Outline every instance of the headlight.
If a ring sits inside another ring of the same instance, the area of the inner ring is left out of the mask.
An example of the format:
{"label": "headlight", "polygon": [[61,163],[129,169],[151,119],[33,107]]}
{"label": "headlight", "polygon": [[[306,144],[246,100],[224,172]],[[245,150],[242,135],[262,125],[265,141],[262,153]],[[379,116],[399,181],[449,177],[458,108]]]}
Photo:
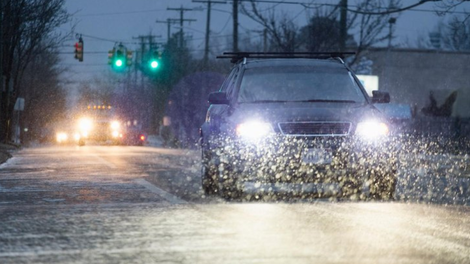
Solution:
{"label": "headlight", "polygon": [[68,137],[66,133],[59,132],[58,134],[57,132],[56,138],[58,143],[61,143],[66,141]]}
{"label": "headlight", "polygon": [[120,133],[117,131],[113,131],[112,133],[112,137],[115,138],[119,137]]}
{"label": "headlight", "polygon": [[111,127],[113,130],[117,130],[120,126],[120,123],[118,121],[115,121],[111,122]]}
{"label": "headlight", "polygon": [[374,121],[364,121],[366,122],[362,122],[358,123],[356,131],[356,135],[358,135],[364,138],[369,139],[373,139],[388,135],[389,131],[388,125],[382,122]]}
{"label": "headlight", "polygon": [[91,130],[92,126],[92,121],[89,119],[84,118],[84,119],[79,120],[79,127],[80,131],[82,131],[86,132]]}
{"label": "headlight", "polygon": [[268,123],[256,121],[250,121],[243,123],[239,124],[236,128],[236,134],[241,137],[254,140],[262,138],[273,132],[272,126]]}

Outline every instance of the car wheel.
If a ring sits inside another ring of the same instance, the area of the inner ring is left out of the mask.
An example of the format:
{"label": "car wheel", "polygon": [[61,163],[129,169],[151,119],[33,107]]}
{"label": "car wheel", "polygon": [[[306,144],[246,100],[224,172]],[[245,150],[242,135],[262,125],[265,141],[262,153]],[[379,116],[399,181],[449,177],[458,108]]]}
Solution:
{"label": "car wheel", "polygon": [[238,189],[237,184],[237,180],[238,178],[234,171],[231,169],[229,165],[225,163],[222,163],[218,166],[222,166],[219,168],[218,177],[218,187],[219,195],[223,198],[227,200],[231,200],[240,198],[242,196],[242,192]]}
{"label": "car wheel", "polygon": [[215,161],[213,155],[211,155],[209,150],[202,149],[202,166],[201,171],[202,183],[202,187],[204,194],[209,195],[215,194],[218,190],[218,186],[217,181],[218,181],[217,172],[218,171],[215,165]]}
{"label": "car wheel", "polygon": [[392,167],[384,167],[368,172],[369,176],[368,178],[369,184],[369,188],[368,198],[375,200],[394,200],[395,196],[397,181],[397,172],[393,165]]}

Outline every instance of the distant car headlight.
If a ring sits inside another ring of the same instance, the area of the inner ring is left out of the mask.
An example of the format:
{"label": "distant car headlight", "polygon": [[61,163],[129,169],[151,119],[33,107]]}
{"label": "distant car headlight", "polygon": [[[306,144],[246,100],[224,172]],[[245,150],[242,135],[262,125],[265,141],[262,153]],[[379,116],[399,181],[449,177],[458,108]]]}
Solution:
{"label": "distant car headlight", "polygon": [[115,138],[119,137],[120,135],[121,134],[117,131],[113,131],[112,133],[112,137]]}
{"label": "distant car headlight", "polygon": [[113,121],[112,123],[111,121],[111,127],[114,131],[115,130],[119,129],[120,125],[121,124],[117,121]]}
{"label": "distant car headlight", "polygon": [[79,127],[80,131],[82,131],[87,132],[91,130],[92,126],[92,121],[90,119],[84,118],[79,120]]}
{"label": "distant car headlight", "polygon": [[67,141],[68,137],[66,133],[60,132],[58,134],[57,132],[56,139],[58,143],[61,143]]}
{"label": "distant car headlight", "polygon": [[374,139],[389,135],[389,129],[387,125],[385,123],[377,121],[364,121],[366,122],[362,122],[358,123],[356,131],[356,135],[366,139]]}
{"label": "distant car headlight", "polygon": [[260,139],[272,133],[273,129],[270,123],[268,123],[257,121],[247,121],[249,122],[242,123],[236,126],[236,134],[240,137],[253,140]]}

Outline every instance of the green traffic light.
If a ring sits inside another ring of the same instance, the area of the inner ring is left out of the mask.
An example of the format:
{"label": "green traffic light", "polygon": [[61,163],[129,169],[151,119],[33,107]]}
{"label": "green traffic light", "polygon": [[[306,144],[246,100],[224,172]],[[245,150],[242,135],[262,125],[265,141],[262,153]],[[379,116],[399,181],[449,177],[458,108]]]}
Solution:
{"label": "green traffic light", "polygon": [[115,66],[117,67],[121,67],[123,64],[123,63],[122,59],[117,59],[115,62]]}
{"label": "green traffic light", "polygon": [[159,64],[158,61],[154,60],[152,62],[151,60],[150,66],[153,70],[154,69],[158,68]]}

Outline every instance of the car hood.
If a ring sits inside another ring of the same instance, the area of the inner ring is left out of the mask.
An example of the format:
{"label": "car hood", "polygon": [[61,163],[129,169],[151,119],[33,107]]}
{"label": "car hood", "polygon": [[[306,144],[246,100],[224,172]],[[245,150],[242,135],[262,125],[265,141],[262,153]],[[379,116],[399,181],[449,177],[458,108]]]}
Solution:
{"label": "car hood", "polygon": [[374,106],[369,104],[349,103],[299,103],[273,103],[251,104],[238,104],[233,110],[229,120],[234,123],[239,123],[251,120],[258,120],[271,123],[288,122],[331,121],[338,121],[355,123],[370,119],[383,119],[380,113]]}

